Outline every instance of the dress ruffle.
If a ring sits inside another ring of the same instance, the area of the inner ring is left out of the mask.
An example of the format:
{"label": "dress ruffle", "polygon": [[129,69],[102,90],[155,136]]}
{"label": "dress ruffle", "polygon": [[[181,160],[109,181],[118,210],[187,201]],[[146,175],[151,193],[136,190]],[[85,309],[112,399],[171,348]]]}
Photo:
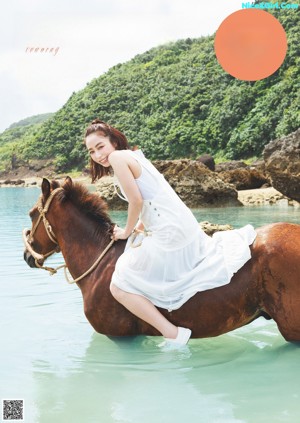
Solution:
{"label": "dress ruffle", "polygon": [[222,251],[229,278],[231,278],[251,257],[251,252],[249,247],[254,241],[256,237],[256,232],[252,226],[249,224],[237,230],[224,231],[220,232],[216,232],[212,237],[218,244]]}

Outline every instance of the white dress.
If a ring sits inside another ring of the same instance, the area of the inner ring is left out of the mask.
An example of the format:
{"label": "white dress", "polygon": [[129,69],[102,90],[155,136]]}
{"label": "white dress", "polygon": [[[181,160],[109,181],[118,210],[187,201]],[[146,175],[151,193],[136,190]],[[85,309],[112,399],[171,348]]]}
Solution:
{"label": "white dress", "polygon": [[[247,225],[240,229],[216,233],[210,238],[200,227],[196,219],[190,210],[182,201],[165,179],[144,155],[140,150],[135,151],[125,150],[140,163],[142,170],[141,176],[135,180],[141,192],[144,202],[140,217],[149,236],[140,235],[133,242],[133,236],[129,237],[124,252],[118,259],[112,278],[112,283],[124,291],[141,295],[149,299],[154,305],[171,311],[179,308],[187,301],[198,292],[221,286],[229,283],[234,273],[238,271],[251,257],[249,245],[253,243],[257,233],[251,225]],[[126,200],[125,194],[119,182],[117,182],[122,193]]]}

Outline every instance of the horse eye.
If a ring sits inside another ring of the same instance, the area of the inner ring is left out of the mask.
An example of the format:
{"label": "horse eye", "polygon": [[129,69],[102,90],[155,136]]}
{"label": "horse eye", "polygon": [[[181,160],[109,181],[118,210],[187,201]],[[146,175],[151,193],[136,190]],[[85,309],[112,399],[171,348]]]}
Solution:
{"label": "horse eye", "polygon": [[29,215],[29,216],[32,220],[35,212],[35,209],[34,208],[30,210]]}

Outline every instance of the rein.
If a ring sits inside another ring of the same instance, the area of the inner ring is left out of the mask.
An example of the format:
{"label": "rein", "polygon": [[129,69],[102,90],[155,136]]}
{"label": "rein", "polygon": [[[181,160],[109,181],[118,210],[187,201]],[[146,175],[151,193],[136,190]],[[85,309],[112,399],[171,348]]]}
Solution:
{"label": "rein", "polygon": [[[35,260],[35,264],[38,268],[43,269],[47,271],[52,275],[62,268],[64,268],[64,274],[66,279],[69,284],[75,283],[81,280],[93,271],[110,248],[113,244],[114,240],[111,241],[94,263],[89,269],[80,276],[75,279],[71,280],[70,279],[67,273],[68,268],[66,264],[61,265],[55,268],[44,266],[38,262],[43,262],[55,252],[60,252],[60,248],[58,244],[57,239],[49,222],[46,217],[46,213],[48,212],[50,205],[54,197],[59,191],[64,189],[60,187],[53,190],[47,200],[44,207],[42,203],[42,194],[39,198],[37,203],[37,207],[39,214],[38,219],[31,231],[27,229],[23,229],[23,240],[26,250],[32,255]],[[37,229],[41,221],[42,221],[47,234],[49,238],[56,246],[54,249],[47,253],[43,254],[38,253],[32,248],[33,236]]]}

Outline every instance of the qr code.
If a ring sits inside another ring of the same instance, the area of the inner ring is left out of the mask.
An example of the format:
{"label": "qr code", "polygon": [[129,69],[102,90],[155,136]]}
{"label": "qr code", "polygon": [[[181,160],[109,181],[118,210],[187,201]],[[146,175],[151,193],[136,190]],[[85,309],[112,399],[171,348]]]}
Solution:
{"label": "qr code", "polygon": [[23,420],[24,400],[20,400],[20,399],[16,400],[12,400],[4,399],[3,402],[3,420],[6,421],[6,420],[13,421],[21,421]]}

